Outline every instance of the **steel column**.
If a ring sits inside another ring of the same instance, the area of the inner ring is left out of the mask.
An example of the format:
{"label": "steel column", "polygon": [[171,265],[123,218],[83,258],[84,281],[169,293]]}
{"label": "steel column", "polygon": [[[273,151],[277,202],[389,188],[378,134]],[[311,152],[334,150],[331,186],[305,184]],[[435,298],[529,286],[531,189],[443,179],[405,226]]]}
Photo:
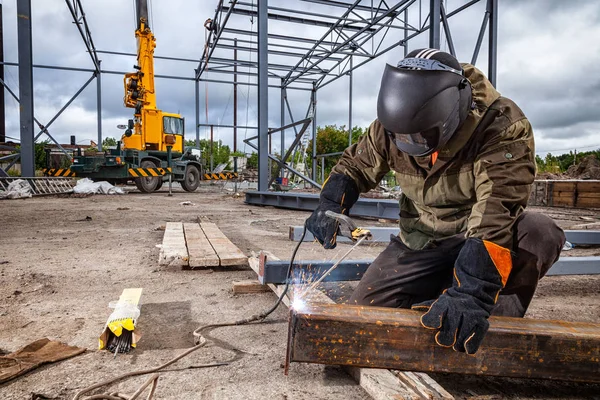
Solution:
{"label": "steel column", "polygon": [[353,62],[353,58],[351,55],[350,60],[350,70],[348,74],[349,74],[349,117],[348,140],[348,146],[352,146],[352,112],[353,90],[353,73],[352,68]]}
{"label": "steel column", "polygon": [[312,149],[311,156],[312,176],[312,180],[315,181],[317,180],[317,162],[316,158],[317,150],[317,97],[316,98],[317,93],[316,82],[313,82],[313,90],[311,94],[312,109],[313,113],[312,130]]}
{"label": "steel column", "polygon": [[492,84],[496,87],[497,83],[497,42],[498,20],[498,0],[488,0],[487,7],[489,14],[489,45],[488,52],[489,56],[488,63],[488,78]]}
{"label": "steel column", "polygon": [[484,38],[487,25],[489,18],[489,10],[486,9],[478,36],[471,61],[471,65],[475,65],[479,54],[482,43]]}
{"label": "steel column", "polygon": [[234,108],[233,113],[233,153],[237,152],[237,136],[238,114],[237,116],[238,108],[238,91],[237,76],[238,78],[237,69],[237,60],[238,62],[237,53],[237,37],[234,41],[234,63],[233,86],[233,104]]}
{"label": "steel column", "polygon": [[[98,72],[96,76],[97,84],[97,118],[98,136],[98,140],[97,147],[99,151],[102,151],[102,142],[103,138],[102,127],[102,89],[101,72]],[[98,60],[98,66],[100,67],[101,60]]]}
{"label": "steel column", "polygon": [[259,127],[258,136],[258,190],[263,191],[268,190],[269,173],[268,164],[268,143],[269,139],[268,130],[268,36],[268,0],[258,0],[258,62],[259,66],[258,75],[258,123]]}
{"label": "steel column", "polygon": [[32,58],[31,10],[31,0],[17,0],[17,7],[18,49],[19,71],[20,122],[21,158],[21,175],[24,177],[35,177],[34,113],[33,73]]}
{"label": "steel column", "polygon": [[[5,142],[6,138],[5,137],[5,92],[3,88],[0,91],[0,142]],[[3,30],[3,14],[2,5],[0,2],[0,62],[3,64],[0,64],[0,79],[4,80],[4,61]]]}
{"label": "steel column", "polygon": [[199,80],[195,79],[194,86],[195,84],[195,120],[196,122],[195,127],[195,139],[196,147],[200,149],[200,93]]}
{"label": "steel column", "polygon": [[440,28],[441,6],[441,0],[430,0],[430,20],[429,41],[429,47],[432,48],[440,49],[440,36],[441,32]]}
{"label": "steel column", "polygon": [[[280,99],[280,123],[283,128],[285,125],[285,89],[283,85],[283,79],[281,80]],[[280,134],[280,157],[283,163],[285,160],[283,159],[285,152],[285,129],[282,128]],[[281,177],[283,177],[284,170],[282,168],[281,173]]]}

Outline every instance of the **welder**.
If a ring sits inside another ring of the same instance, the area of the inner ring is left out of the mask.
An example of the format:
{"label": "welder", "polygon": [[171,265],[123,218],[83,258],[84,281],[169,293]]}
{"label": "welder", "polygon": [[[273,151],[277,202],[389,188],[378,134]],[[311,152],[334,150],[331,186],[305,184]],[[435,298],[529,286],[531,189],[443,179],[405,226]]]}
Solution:
{"label": "welder", "polygon": [[369,267],[349,300],[349,304],[422,309],[421,323],[425,328],[436,330],[435,339],[439,345],[470,354],[478,350],[488,329],[490,315],[523,317],[531,301],[539,281],[558,258],[565,240],[564,233],[549,216],[525,210],[536,170],[533,130],[522,110],[512,101],[499,93],[481,71],[469,64],[461,64],[451,54],[435,49],[420,49],[411,52],[395,66],[387,65],[383,74],[377,102],[377,118],[357,143],[346,149],[322,188],[318,207],[307,221],[307,227],[325,248],[335,248],[338,222],[326,216],[325,211],[348,214],[359,195],[377,187],[384,176],[393,170],[401,190],[399,222],[400,232]]}

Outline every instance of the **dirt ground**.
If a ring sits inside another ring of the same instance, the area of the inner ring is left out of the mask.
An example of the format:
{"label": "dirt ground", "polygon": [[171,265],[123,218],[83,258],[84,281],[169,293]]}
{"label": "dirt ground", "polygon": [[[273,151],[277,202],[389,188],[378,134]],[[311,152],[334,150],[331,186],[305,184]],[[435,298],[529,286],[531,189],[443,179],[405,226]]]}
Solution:
{"label": "dirt ground", "polygon": [[[24,376],[0,386],[0,399],[31,399],[34,393],[57,399],[70,398],[81,388],[125,372],[157,366],[193,345],[192,331],[200,325],[238,320],[269,308],[276,299],[272,293],[233,296],[231,291],[232,281],[256,277],[252,270],[246,268],[193,271],[158,266],[158,248],[163,236],[162,226],[169,221],[193,222],[198,218],[215,223],[246,255],[265,248],[284,260],[289,258],[295,243],[288,241],[288,225],[301,225],[309,213],[245,205],[243,196],[237,198],[217,185],[205,185],[192,194],[178,191],[170,198],[165,191],[149,195],[133,192],[123,196],[63,197],[43,197],[0,202],[2,235],[0,246],[0,353],[10,353],[35,340],[46,337],[86,348],[87,352],[82,355],[37,369]],[[240,356],[213,345],[202,348],[173,366],[159,378],[156,399],[369,399],[368,395],[339,368],[294,363],[287,378],[283,373],[287,324],[285,308],[281,306],[266,324],[218,329],[213,332],[216,337],[242,351]],[[529,312],[528,317],[600,322],[600,276],[543,278]],[[500,397],[521,398],[600,398],[600,385],[551,384],[518,380],[480,380],[465,389],[463,383],[471,379],[440,374],[437,379],[452,393],[462,398],[480,395],[498,399],[498,388],[511,387]],[[136,351],[115,357],[105,351],[97,351],[97,339],[110,313],[108,306],[126,287],[143,287],[142,306],[138,327],[143,336]],[[546,209],[564,228],[600,219],[600,214],[594,211]],[[314,243],[305,243],[300,249],[298,259],[337,259],[350,245],[339,245],[334,251],[325,251]],[[352,258],[373,258],[385,247],[382,243],[358,248]],[[113,386],[110,391],[132,393],[146,378],[140,377]],[[205,369],[173,369],[235,358],[229,365]],[[600,254],[597,249],[575,249],[570,254]],[[363,220],[362,225],[394,225]],[[195,205],[179,205],[189,200]]]}

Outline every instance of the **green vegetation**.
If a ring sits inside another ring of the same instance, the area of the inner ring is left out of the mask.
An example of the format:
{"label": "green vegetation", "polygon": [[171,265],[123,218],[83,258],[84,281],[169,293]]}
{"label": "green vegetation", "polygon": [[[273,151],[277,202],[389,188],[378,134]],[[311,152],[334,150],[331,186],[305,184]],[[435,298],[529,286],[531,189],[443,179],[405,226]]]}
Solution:
{"label": "green vegetation", "polygon": [[104,150],[108,148],[109,147],[116,147],[117,145],[117,141],[115,138],[109,137],[107,137],[103,139],[102,144],[102,149]]}
{"label": "green vegetation", "polygon": [[[221,140],[213,142],[213,163],[215,167],[219,164],[224,163],[228,163],[232,152],[229,146],[223,144]],[[203,157],[208,165],[210,164],[210,158],[211,152],[210,145],[210,141],[206,139],[200,139],[200,149],[202,153]],[[185,140],[185,147],[196,147],[196,143],[195,140]]]}
{"label": "green vegetation", "polygon": [[543,160],[540,156],[536,156],[536,162],[538,173],[564,173],[572,165],[576,165],[584,158],[591,155],[600,160],[600,150],[593,151],[583,152],[576,154],[572,152],[555,156],[549,153]]}

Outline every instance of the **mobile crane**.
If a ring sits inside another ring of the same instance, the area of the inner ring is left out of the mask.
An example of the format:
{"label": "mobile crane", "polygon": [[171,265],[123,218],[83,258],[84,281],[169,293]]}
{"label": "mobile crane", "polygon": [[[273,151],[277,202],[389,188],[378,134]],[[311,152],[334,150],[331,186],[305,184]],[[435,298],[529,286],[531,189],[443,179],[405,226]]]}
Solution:
{"label": "mobile crane", "polygon": [[136,0],[137,25],[135,35],[137,42],[137,63],[134,67],[137,71],[125,74],[124,81],[125,96],[124,101],[125,107],[134,108],[134,118],[129,120],[125,131],[116,149],[92,156],[82,155],[79,149],[69,170],[77,177],[87,177],[93,180],[105,180],[115,183],[124,183],[133,179],[138,189],[143,192],[149,193],[159,189],[171,173],[173,181],[179,182],[185,191],[195,191],[201,179],[206,175],[211,179],[224,179],[233,178],[237,174],[204,174],[200,149],[184,148],[184,120],[179,114],[163,112],[157,108],[154,80],[154,50],[156,46],[156,40],[149,26],[147,0]]}

